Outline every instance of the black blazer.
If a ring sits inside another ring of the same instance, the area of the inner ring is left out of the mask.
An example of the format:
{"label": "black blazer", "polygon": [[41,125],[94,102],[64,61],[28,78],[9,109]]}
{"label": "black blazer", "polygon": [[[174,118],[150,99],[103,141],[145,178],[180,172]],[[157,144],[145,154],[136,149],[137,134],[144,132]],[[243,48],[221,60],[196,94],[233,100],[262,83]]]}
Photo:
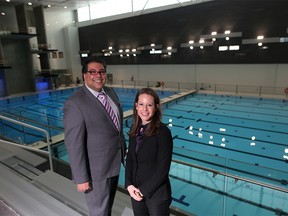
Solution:
{"label": "black blazer", "polygon": [[126,189],[129,185],[133,185],[139,188],[142,194],[146,197],[157,200],[170,199],[171,197],[171,187],[169,179],[169,174],[170,166],[172,158],[173,142],[170,130],[168,128],[166,125],[162,124],[159,133],[148,137],[144,136],[141,146],[139,148],[137,153],[135,152],[136,142],[136,137],[129,137],[129,143],[128,152],[126,160],[125,185]]}

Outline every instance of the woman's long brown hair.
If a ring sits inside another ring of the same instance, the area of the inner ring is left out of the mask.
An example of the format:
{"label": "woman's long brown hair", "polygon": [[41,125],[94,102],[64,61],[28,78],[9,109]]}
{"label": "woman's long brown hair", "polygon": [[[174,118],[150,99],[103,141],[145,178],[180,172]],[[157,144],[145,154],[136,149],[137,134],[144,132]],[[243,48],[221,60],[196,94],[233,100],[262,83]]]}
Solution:
{"label": "woman's long brown hair", "polygon": [[137,92],[134,103],[133,115],[134,121],[133,119],[133,123],[129,133],[130,136],[136,136],[142,124],[142,121],[140,117],[138,116],[136,108],[136,103],[138,103],[139,97],[140,95],[145,94],[152,96],[154,98],[154,102],[156,109],[154,114],[152,117],[151,121],[148,125],[147,129],[145,130],[145,134],[146,136],[150,136],[156,134],[158,131],[161,125],[162,112],[161,110],[160,103],[160,99],[156,91],[151,88],[143,88]]}

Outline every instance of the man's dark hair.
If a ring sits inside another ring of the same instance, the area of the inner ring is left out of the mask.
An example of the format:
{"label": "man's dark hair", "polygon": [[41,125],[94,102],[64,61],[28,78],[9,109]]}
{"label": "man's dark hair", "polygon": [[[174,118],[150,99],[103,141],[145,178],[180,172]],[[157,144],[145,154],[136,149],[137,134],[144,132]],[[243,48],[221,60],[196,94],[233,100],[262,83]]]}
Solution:
{"label": "man's dark hair", "polygon": [[105,61],[102,59],[98,57],[92,56],[93,57],[88,57],[90,58],[86,59],[82,66],[82,72],[83,74],[87,72],[88,68],[88,64],[92,63],[93,62],[99,63],[102,64],[106,72],[106,70],[107,66]]}

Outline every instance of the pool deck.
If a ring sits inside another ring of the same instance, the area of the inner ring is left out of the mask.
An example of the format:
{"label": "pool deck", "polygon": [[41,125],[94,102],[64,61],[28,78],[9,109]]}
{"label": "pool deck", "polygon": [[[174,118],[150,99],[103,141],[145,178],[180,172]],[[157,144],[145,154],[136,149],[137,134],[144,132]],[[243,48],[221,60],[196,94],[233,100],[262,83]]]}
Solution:
{"label": "pool deck", "polygon": [[207,94],[221,95],[238,96],[249,97],[266,98],[273,99],[288,100],[288,95],[284,95],[268,94],[261,94],[261,95],[254,93],[240,93],[236,94],[232,92],[218,91],[215,93],[214,91],[208,90],[200,90],[197,92]]}

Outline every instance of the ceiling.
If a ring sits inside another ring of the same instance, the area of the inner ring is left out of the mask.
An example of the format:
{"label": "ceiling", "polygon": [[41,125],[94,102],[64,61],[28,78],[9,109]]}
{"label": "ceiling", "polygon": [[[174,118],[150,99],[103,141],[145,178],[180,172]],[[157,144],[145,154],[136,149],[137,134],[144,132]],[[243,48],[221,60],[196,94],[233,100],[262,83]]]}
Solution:
{"label": "ceiling", "polygon": [[[80,45],[80,50],[87,51],[92,55],[103,55],[109,47],[113,48],[111,55],[106,57],[106,62],[110,64],[132,63],[139,64],[158,64],[162,63],[185,64],[196,63],[200,64],[217,63],[287,63],[288,37],[288,31],[287,27],[288,19],[287,15],[288,0],[249,0],[249,5],[247,1],[239,0],[217,0],[185,7],[180,7],[155,13],[144,14],[123,19],[89,25],[78,28]],[[118,50],[131,50],[134,48],[142,52],[134,58],[131,55],[125,59],[121,58],[121,53],[117,53]],[[162,45],[162,55],[150,55],[151,46],[142,50],[143,45],[145,47],[153,43],[157,45]],[[199,42],[202,37],[208,44],[202,44],[206,47],[201,49],[200,43],[193,43],[191,50],[189,41]],[[239,44],[239,50],[230,50],[219,52],[220,47],[229,48]],[[175,53],[169,56],[163,54],[169,46],[175,49]],[[222,33],[229,29],[233,35],[226,41],[226,35]],[[211,42],[211,32],[217,32],[217,40]],[[262,35],[265,36],[260,46],[257,37]]]}
{"label": "ceiling", "polygon": [[[288,30],[287,26],[288,20],[287,12],[288,4],[288,0],[251,0],[247,1],[239,0],[191,0],[191,2],[207,2],[202,4],[192,5],[185,7],[176,7],[172,9],[150,14],[146,13],[138,16],[85,26],[79,26],[80,46],[80,50],[89,50],[92,54],[99,53],[110,46],[115,47],[115,50],[122,49],[140,47],[153,43],[160,44],[164,47],[170,46],[179,49],[172,58],[159,59],[155,57],[155,63],[171,61],[178,63],[250,63],[276,62],[287,63],[288,37]],[[44,10],[56,10],[60,11],[69,10],[73,10],[93,4],[111,1],[109,0],[31,0],[33,4],[31,7],[42,5],[46,8],[49,3],[51,7]],[[212,45],[203,50],[196,48],[192,51],[187,48],[181,47],[183,43],[188,43],[189,40],[193,40],[198,41],[201,36],[210,34],[214,31],[221,33],[228,29],[235,33],[241,32],[242,36],[240,37],[231,38],[228,42],[224,39],[219,39]],[[267,40],[274,39],[278,37],[285,37],[285,43],[274,43],[270,42],[259,48],[256,44],[247,44],[242,41],[254,39],[259,35],[264,35]],[[231,45],[240,44],[242,48],[238,51],[228,52],[219,52],[217,48],[226,44]],[[146,59],[146,51],[143,51],[137,63],[154,63],[148,51]],[[29,0],[13,0],[9,3],[4,0],[0,0],[0,10],[2,5],[13,4],[27,4]],[[113,58],[111,58],[115,64],[120,64]],[[67,5],[67,9],[63,8]]]}
{"label": "ceiling", "polygon": [[[1,5],[9,5],[28,4],[30,1],[32,4],[31,8],[32,7],[43,5],[43,7],[48,9],[49,10],[57,11],[66,10],[75,10],[79,8],[99,3],[111,1],[112,0],[10,0],[10,2],[5,2],[8,0],[0,0],[0,8],[1,10]],[[174,3],[180,5],[180,6],[188,4],[195,4],[207,1],[213,1],[211,0],[197,0],[185,1],[185,3],[178,0],[175,0]],[[144,2],[143,0],[143,8],[149,1],[150,0],[145,0]],[[47,8],[49,4],[51,7]],[[130,4],[133,4],[132,0]],[[154,0],[152,1],[156,1],[158,0]],[[133,1],[138,1],[136,0],[135,0]]]}
{"label": "ceiling", "polygon": [[[50,7],[49,10],[75,10],[79,8],[87,6],[93,4],[105,1],[108,1],[106,0],[87,0],[89,1],[83,0],[10,0],[10,2],[6,2],[6,0],[0,0],[0,8],[2,4],[3,5],[7,5],[11,4],[15,5],[22,4],[28,4],[28,2],[31,2],[32,3],[32,7],[43,5],[46,8],[48,8],[48,5],[51,5],[51,9]],[[65,9],[64,7],[66,6],[67,8]]]}

